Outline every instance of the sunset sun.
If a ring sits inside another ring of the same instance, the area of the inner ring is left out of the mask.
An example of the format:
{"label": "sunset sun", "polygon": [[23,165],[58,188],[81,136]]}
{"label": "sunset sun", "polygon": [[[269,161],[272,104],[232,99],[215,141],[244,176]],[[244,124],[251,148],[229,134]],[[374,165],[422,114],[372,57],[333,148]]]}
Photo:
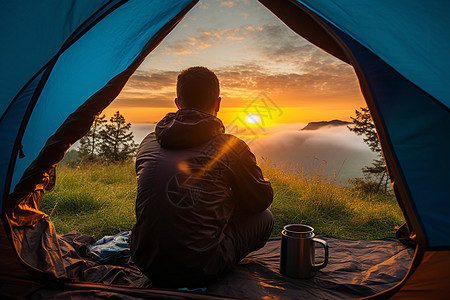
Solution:
{"label": "sunset sun", "polygon": [[245,117],[245,121],[248,123],[253,124],[257,124],[261,122],[261,116],[257,113],[250,113]]}

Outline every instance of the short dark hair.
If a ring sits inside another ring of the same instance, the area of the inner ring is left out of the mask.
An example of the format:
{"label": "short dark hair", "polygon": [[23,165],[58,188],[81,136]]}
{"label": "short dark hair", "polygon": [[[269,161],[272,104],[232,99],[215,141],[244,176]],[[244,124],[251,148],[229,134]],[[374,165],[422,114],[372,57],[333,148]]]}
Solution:
{"label": "short dark hair", "polygon": [[209,110],[213,108],[216,100],[219,96],[220,91],[218,78],[212,71],[205,67],[200,66],[196,66],[184,70],[177,76],[177,96],[179,103],[182,108],[191,108],[201,110]]}

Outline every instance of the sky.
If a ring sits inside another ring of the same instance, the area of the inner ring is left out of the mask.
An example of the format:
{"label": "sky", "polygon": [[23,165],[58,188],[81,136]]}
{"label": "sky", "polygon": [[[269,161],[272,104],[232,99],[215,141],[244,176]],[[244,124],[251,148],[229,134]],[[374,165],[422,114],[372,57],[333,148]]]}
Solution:
{"label": "sky", "polygon": [[349,120],[354,114],[354,110],[365,105],[353,68],[314,46],[292,31],[267,9],[255,0],[237,0],[231,1],[205,0],[199,2],[148,57],[132,77],[116,100],[104,111],[108,117],[118,110],[124,115],[127,121],[134,124],[158,122],[166,113],[176,111],[174,100],[176,96],[176,76],[182,70],[192,66],[205,66],[215,72],[219,79],[221,87],[222,106],[218,116],[226,124],[240,123],[254,119],[248,118],[248,114],[258,114],[261,122],[251,126],[270,126],[286,123],[304,123],[334,119]]}

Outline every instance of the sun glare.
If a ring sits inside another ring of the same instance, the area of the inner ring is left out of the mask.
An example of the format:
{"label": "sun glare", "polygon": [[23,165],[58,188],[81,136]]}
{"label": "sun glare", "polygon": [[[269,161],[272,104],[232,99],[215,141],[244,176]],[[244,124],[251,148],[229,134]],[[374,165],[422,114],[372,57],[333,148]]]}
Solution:
{"label": "sun glare", "polygon": [[261,116],[257,113],[250,113],[245,117],[245,121],[248,123],[253,124],[257,124],[261,122]]}

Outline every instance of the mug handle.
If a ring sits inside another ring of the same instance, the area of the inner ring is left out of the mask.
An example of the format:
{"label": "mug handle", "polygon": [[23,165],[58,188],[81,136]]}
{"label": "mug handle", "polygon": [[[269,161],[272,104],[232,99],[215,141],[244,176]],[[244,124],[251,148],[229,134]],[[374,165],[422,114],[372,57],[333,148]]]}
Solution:
{"label": "mug handle", "polygon": [[327,242],[321,239],[316,238],[312,238],[313,242],[315,242],[319,243],[324,247],[325,253],[325,257],[323,262],[319,264],[315,264],[313,265],[313,269],[316,271],[323,268],[327,266],[328,262],[329,253],[328,246]]}

